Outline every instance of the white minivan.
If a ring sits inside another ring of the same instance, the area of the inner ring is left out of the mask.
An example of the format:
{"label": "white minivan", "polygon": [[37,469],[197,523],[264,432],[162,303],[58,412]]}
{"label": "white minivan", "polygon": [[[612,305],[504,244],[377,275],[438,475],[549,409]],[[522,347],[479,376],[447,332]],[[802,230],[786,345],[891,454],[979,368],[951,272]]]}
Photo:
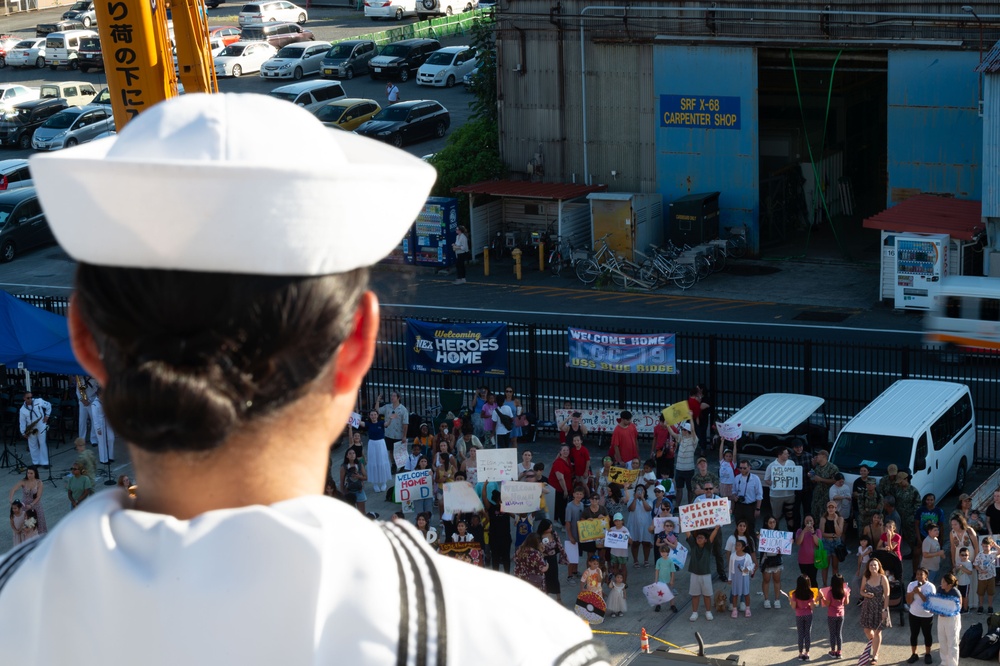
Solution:
{"label": "white minivan", "polygon": [[961,492],[975,457],[976,437],[975,415],[969,387],[963,384],[928,380],[898,380],[848,422],[840,432],[831,450],[830,461],[837,466],[850,486],[859,474],[859,468],[865,464],[873,477],[883,477],[889,464],[896,464],[900,470],[907,469],[911,472],[911,484],[923,495],[930,493],[939,501],[953,489]]}
{"label": "white minivan", "polygon": [[98,32],[91,30],[70,30],[68,31],[51,33],[46,36],[45,47],[45,62],[53,71],[60,67],[69,67],[73,69],[78,69],[78,53],[81,39],[88,37],[98,37]]}

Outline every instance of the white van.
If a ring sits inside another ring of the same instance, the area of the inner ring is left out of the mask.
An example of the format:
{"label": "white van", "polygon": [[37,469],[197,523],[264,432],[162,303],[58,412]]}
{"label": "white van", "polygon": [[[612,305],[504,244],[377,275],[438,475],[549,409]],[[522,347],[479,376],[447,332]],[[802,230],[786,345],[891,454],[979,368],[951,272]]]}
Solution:
{"label": "white van", "polygon": [[883,477],[889,464],[911,471],[911,483],[922,494],[933,493],[939,502],[952,489],[961,492],[975,457],[976,429],[974,410],[969,388],[965,384],[925,380],[901,380],[894,383],[846,424],[839,434],[832,448],[830,460],[844,475],[849,486],[858,477],[860,465],[867,465],[873,477]]}
{"label": "white van", "polygon": [[935,291],[932,307],[924,317],[924,340],[926,344],[947,353],[961,349],[1000,351],[1000,277],[950,276],[942,279]]}
{"label": "white van", "polygon": [[68,30],[70,31],[50,33],[46,36],[45,49],[45,62],[53,71],[60,67],[69,67],[73,69],[78,69],[78,53],[81,39],[88,37],[98,37],[98,32],[91,30]]}
{"label": "white van", "polygon": [[92,103],[98,94],[92,83],[81,81],[66,81],[64,82],[53,82],[43,83],[40,87],[40,98],[64,98],[69,106],[81,106]]}
{"label": "white van", "polygon": [[323,106],[328,102],[346,98],[346,94],[340,82],[333,80],[316,80],[307,82],[302,82],[279,87],[274,89],[268,94],[274,97],[288,101],[303,107],[308,111],[313,112]]}

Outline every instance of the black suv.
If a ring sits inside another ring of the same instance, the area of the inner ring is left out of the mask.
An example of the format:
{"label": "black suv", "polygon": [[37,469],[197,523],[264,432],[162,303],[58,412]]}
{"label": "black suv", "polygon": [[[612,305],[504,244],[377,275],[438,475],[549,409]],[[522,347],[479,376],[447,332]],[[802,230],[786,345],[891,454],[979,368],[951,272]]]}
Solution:
{"label": "black suv", "polygon": [[46,98],[24,102],[14,106],[11,114],[0,118],[0,145],[9,146],[15,146],[23,150],[31,149],[31,140],[35,130],[51,116],[67,108],[68,104],[64,98]]}
{"label": "black suv", "polygon": [[27,187],[6,192],[0,193],[0,261],[5,263],[14,259],[19,253],[36,246],[54,242],[54,237],[40,206],[34,187]]}
{"label": "black suv", "polygon": [[78,49],[78,57],[77,61],[80,72],[88,72],[92,69],[102,71],[104,70],[103,56],[99,37],[82,37],[80,41]]}
{"label": "black suv", "polygon": [[434,39],[413,38],[392,43],[387,45],[373,58],[369,62],[370,75],[372,79],[387,78],[393,78],[403,82],[407,81],[427,59],[431,53],[440,49],[441,45],[439,41]]}
{"label": "black suv", "polygon": [[416,100],[402,102],[388,106],[356,129],[355,133],[389,143],[397,147],[423,139],[438,137],[443,137],[450,125],[450,112],[438,102],[433,100]]}

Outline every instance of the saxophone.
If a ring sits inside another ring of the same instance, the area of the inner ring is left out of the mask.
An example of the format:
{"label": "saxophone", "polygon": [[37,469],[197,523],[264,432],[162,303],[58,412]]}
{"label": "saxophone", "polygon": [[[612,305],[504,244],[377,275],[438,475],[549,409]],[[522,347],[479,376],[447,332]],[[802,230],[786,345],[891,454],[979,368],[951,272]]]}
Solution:
{"label": "saxophone", "polygon": [[33,421],[26,426],[24,433],[26,437],[38,434],[38,430],[37,425],[44,417],[44,415]]}
{"label": "saxophone", "polygon": [[87,393],[87,388],[85,380],[81,376],[77,375],[76,379],[80,401],[84,403],[84,405],[89,405],[89,401]]}

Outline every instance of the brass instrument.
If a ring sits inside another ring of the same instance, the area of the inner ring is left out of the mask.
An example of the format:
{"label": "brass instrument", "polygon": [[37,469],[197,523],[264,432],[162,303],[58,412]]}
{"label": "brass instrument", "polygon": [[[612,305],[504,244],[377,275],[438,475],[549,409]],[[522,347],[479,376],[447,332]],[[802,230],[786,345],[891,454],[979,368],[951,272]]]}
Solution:
{"label": "brass instrument", "polygon": [[26,426],[24,433],[26,437],[38,434],[39,430],[38,431],[37,424],[44,418],[44,414],[37,419]]}
{"label": "brass instrument", "polygon": [[76,379],[80,401],[84,403],[84,405],[89,405],[90,402],[87,393],[87,389],[86,382],[81,376],[77,375]]}

